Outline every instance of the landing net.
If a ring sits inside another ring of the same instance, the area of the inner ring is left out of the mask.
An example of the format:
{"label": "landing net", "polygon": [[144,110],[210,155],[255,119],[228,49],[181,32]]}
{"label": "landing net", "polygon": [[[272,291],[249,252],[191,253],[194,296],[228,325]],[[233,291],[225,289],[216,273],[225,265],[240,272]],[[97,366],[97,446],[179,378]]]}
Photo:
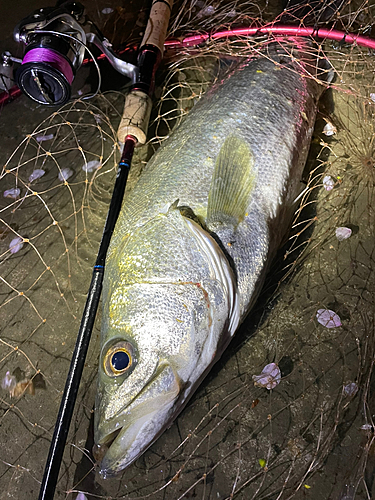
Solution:
{"label": "landing net", "polygon": [[[322,99],[303,181],[307,184],[297,209],[288,241],[280,251],[262,295],[231,344],[177,420],[144,455],[116,479],[103,480],[97,475],[92,454],[92,427],[99,345],[100,313],[96,322],[57,487],[55,499],[74,499],[80,491],[90,499],[270,499],[311,498],[344,500],[369,499],[374,495],[374,438],[375,262],[374,245],[375,115],[374,52],[354,44],[319,40],[312,48],[321,62],[328,61],[336,77]],[[28,499],[37,497],[69,364],[114,181],[120,150],[115,138],[125,96],[110,92],[91,101],[77,100],[48,115],[38,126],[31,121],[32,104],[11,103],[1,114],[14,130],[9,107],[26,116],[17,147],[5,142],[2,157],[0,213],[0,431],[0,498]],[[207,42],[201,46],[168,51],[158,78],[149,144],[136,152],[127,189],[131,190],[148,159],[206,91],[233,63],[257,53],[275,38],[271,35],[251,39],[240,37]],[[278,16],[279,7],[271,2],[185,0],[175,6],[170,35],[180,38],[192,33],[269,23]],[[113,12],[105,15],[98,6],[98,23],[115,44],[138,40],[147,20],[147,7],[128,10],[113,4]],[[327,21],[337,29],[374,37],[375,7],[364,1],[352,1],[342,8],[333,2]],[[281,382],[271,390],[254,384],[254,378],[269,363],[276,363],[281,370]],[[313,16],[289,6],[288,23],[298,18],[303,26],[322,20],[323,9]],[[121,29],[131,24],[133,31]]]}

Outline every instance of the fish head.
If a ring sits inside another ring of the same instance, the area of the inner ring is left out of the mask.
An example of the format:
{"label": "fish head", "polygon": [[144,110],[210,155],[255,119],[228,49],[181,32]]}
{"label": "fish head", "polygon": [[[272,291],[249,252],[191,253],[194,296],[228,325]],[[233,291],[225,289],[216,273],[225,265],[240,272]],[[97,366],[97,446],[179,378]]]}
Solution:
{"label": "fish head", "polygon": [[113,476],[137,459],[171,423],[186,401],[198,376],[211,364],[216,352],[216,343],[213,339],[214,330],[210,310],[207,304],[207,291],[199,283],[136,284],[119,289],[115,287],[108,302],[110,306],[103,320],[102,331],[103,346],[100,353],[98,387],[95,412],[95,445],[105,451],[100,466],[101,476],[106,477]]}

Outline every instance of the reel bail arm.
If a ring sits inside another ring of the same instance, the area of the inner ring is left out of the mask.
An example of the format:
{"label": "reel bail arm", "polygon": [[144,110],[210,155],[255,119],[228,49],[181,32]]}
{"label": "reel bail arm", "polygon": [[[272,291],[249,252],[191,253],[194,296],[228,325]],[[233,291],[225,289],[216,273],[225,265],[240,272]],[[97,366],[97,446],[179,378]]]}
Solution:
{"label": "reel bail arm", "polygon": [[[14,30],[14,39],[25,44],[25,54],[20,66],[16,72],[16,80],[19,87],[29,98],[43,105],[64,105],[71,97],[71,85],[84,59],[84,55],[86,50],[92,55],[87,46],[88,42],[96,45],[119,73],[128,77],[133,85],[138,80],[138,67],[121,59],[115,54],[109,41],[103,36],[98,28],[85,15],[84,6],[78,2],[68,1],[59,6],[38,9],[20,22]],[[98,91],[100,84],[100,70],[95,61],[99,76]],[[95,32],[90,32],[93,28]]]}

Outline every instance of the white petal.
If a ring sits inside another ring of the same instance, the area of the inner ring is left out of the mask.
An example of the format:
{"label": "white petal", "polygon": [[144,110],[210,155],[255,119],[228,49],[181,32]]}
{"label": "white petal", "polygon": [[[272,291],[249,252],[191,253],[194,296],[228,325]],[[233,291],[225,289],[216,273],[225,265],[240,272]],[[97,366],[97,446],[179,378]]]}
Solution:
{"label": "white petal", "polygon": [[82,166],[82,170],[88,173],[90,173],[97,169],[101,166],[101,162],[97,160],[93,160],[87,163],[86,163]]}
{"label": "white petal", "polygon": [[197,18],[200,19],[204,17],[212,15],[215,13],[216,9],[214,6],[208,6],[198,11]]}
{"label": "white petal", "polygon": [[323,130],[323,133],[327,136],[331,136],[337,133],[337,129],[336,128],[332,123],[328,122],[327,122]]}
{"label": "white petal", "polygon": [[231,18],[235,17],[239,15],[239,13],[238,13],[233,9],[225,15],[230,18]]}

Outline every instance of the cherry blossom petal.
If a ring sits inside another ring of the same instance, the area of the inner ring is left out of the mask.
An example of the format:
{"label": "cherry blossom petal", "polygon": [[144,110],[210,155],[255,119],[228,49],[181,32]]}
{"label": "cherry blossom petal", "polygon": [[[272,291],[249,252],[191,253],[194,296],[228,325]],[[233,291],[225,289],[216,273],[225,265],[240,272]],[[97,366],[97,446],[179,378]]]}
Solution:
{"label": "cherry blossom petal", "polygon": [[68,168],[64,168],[59,172],[58,179],[63,182],[65,181],[73,175],[73,171],[72,170]]}
{"label": "cherry blossom petal", "polygon": [[373,430],[373,426],[370,424],[365,424],[361,426],[360,428],[361,430],[365,430],[372,431]]}
{"label": "cherry blossom petal", "polygon": [[13,239],[12,240],[9,245],[10,252],[13,254],[16,253],[22,249],[23,245],[24,245],[23,240],[21,237],[17,237]]}
{"label": "cherry blossom petal", "polygon": [[79,492],[76,498],[76,500],[87,500],[87,498],[85,494],[81,492]]}
{"label": "cherry blossom petal", "polygon": [[12,189],[5,190],[3,194],[4,197],[9,198],[17,199],[19,197],[20,193],[20,189],[18,188],[10,188]]}
{"label": "cherry blossom petal", "polygon": [[325,190],[330,191],[332,190],[335,184],[335,180],[330,176],[328,175],[323,178],[323,188],[324,186]]}
{"label": "cherry blossom petal", "polygon": [[217,9],[213,6],[208,6],[201,9],[200,9],[197,15],[197,19],[201,19],[201,18],[209,16],[214,14],[216,10]]}
{"label": "cherry blossom petal", "polygon": [[337,237],[338,241],[342,241],[349,238],[351,236],[352,232],[352,231],[350,228],[346,227],[338,227],[335,232]]}
{"label": "cherry blossom petal", "polygon": [[46,135],[39,135],[35,138],[38,143],[50,140],[54,137],[53,134],[50,134]]}
{"label": "cherry blossom petal", "polygon": [[29,177],[29,181],[30,183],[37,179],[41,177],[45,174],[45,171],[42,169],[35,169],[31,174]]}
{"label": "cherry blossom petal", "polygon": [[82,166],[82,170],[88,173],[90,173],[97,169],[101,166],[101,162],[97,160],[92,160]]}
{"label": "cherry blossom petal", "polygon": [[339,327],[342,325],[340,317],[333,311],[328,309],[319,309],[316,316],[319,323],[328,328],[332,328]]}
{"label": "cherry blossom petal", "polygon": [[344,385],[343,391],[345,396],[353,396],[357,393],[358,389],[358,385],[356,383],[352,382],[353,383],[350,383],[345,386]]}
{"label": "cherry blossom petal", "polygon": [[332,123],[328,122],[327,122],[323,130],[323,133],[327,136],[331,136],[337,133],[337,129],[336,128]]}
{"label": "cherry blossom petal", "polygon": [[13,390],[17,383],[16,378],[14,375],[11,375],[10,371],[7,371],[5,377],[2,379],[1,384],[2,389],[6,390],[11,391]]}
{"label": "cherry blossom petal", "polygon": [[266,388],[270,390],[276,387],[280,383],[281,377],[281,372],[277,364],[271,363],[265,366],[262,371],[260,375],[253,375],[254,385]]}

